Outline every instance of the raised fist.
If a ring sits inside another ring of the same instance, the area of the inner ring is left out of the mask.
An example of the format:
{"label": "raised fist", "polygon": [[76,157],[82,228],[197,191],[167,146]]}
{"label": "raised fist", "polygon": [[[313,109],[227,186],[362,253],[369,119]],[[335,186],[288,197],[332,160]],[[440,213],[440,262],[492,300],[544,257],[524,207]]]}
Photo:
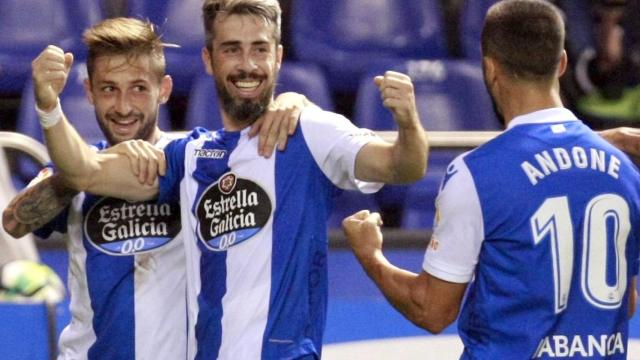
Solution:
{"label": "raised fist", "polygon": [[56,105],[58,96],[61,93],[65,86],[73,60],[73,55],[70,53],[66,53],[60,48],[54,45],[50,45],[40,53],[32,62],[32,75],[34,83],[35,97],[38,108],[44,111],[51,111]]}

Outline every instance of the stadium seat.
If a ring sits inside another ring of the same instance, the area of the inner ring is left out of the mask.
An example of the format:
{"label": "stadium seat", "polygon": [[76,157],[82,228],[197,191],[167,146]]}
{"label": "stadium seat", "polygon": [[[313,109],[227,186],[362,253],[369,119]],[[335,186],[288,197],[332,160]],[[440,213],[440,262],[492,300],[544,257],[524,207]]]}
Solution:
{"label": "stadium seat", "polygon": [[[582,0],[559,0],[555,2],[565,15],[565,20],[567,27],[567,48],[570,55],[578,54],[587,47],[591,46],[594,42],[592,34],[593,23],[591,17],[590,3]],[[480,47],[481,33],[485,16],[490,6],[497,2],[497,0],[467,0],[463,3],[459,24],[459,32],[461,35],[461,44],[463,53],[465,58],[479,61],[481,57],[481,45]]]}
{"label": "stadium seat", "polygon": [[[76,62],[72,68],[64,90],[60,97],[62,107],[67,117],[87,143],[92,144],[105,139],[95,117],[94,109],[87,99],[84,88],[83,83],[87,77],[86,70],[86,64]],[[43,142],[43,134],[34,108],[35,100],[32,80],[29,79],[23,93],[17,121],[17,131]],[[160,128],[166,130],[171,130],[171,124],[169,114],[165,107],[161,105],[158,120]],[[22,163],[19,167],[22,176],[27,180],[34,176],[38,167]]]}
{"label": "stadium seat", "polygon": [[357,89],[361,75],[372,63],[394,59],[447,57],[447,52],[443,24],[443,15],[439,0],[323,0],[298,0],[293,2],[291,25],[294,54],[298,60],[317,63],[323,66],[328,75],[331,90],[351,92]]}
{"label": "stadium seat", "polygon": [[204,70],[201,58],[201,50],[204,45],[204,34],[201,11],[202,0],[170,0],[166,1],[148,0],[129,0],[129,15],[135,17],[149,20],[157,26],[164,42],[179,45],[179,48],[167,47],[165,51],[167,66],[167,73],[172,76],[174,83],[174,92],[178,95],[185,95],[189,94],[194,76]]}
{"label": "stadium seat", "polygon": [[480,44],[481,34],[485,16],[489,7],[499,0],[466,0],[462,6],[459,22],[459,26],[460,42],[464,56],[468,59],[478,61],[481,59],[481,48]]}
{"label": "stadium seat", "polygon": [[375,197],[373,194],[364,194],[357,191],[344,191],[335,198],[333,207],[328,222],[328,229],[340,229],[344,218],[364,209],[370,210],[372,212],[379,212],[380,210]]}
{"label": "stadium seat", "polygon": [[[483,80],[481,67],[478,63],[462,60],[423,60],[421,61],[408,61],[389,65],[371,73],[363,80],[358,92],[354,113],[354,121],[358,126],[379,131],[397,130],[397,127],[390,112],[382,105],[379,92],[373,81],[374,75],[383,73],[385,69],[395,70],[409,75],[413,81],[417,105],[422,124],[427,130],[440,131],[499,130],[500,124],[493,112],[490,98],[487,94]],[[375,195],[379,205],[387,211],[403,211],[407,201],[415,201],[407,191],[413,186],[406,185],[402,186],[387,186]],[[434,169],[444,167],[461,151],[448,149],[430,152],[427,178],[436,177],[425,181],[432,183],[440,178],[440,174],[434,173]]]}
{"label": "stadium seat", "polygon": [[420,61],[408,61],[381,67],[365,76],[358,91],[354,112],[354,120],[357,125],[375,130],[396,130],[396,126],[391,114],[382,104],[379,92],[373,81],[374,75],[382,74],[386,70],[395,70],[409,75],[413,81],[418,109],[423,126],[428,130],[438,131],[485,130],[496,130],[500,128],[500,124],[493,113],[491,101],[485,87],[481,68],[478,63],[462,60],[422,60]]}
{"label": "stadium seat", "polygon": [[[293,91],[303,94],[313,102],[325,110],[333,110],[333,105],[322,69],[315,65],[296,62],[283,62],[274,93],[279,94],[283,92]],[[190,95],[185,120],[185,129],[190,129],[199,126],[209,129],[218,129],[222,127],[222,122],[217,100],[217,95],[213,78],[209,75],[203,72],[195,79]]]}
{"label": "stadium seat", "polygon": [[84,28],[101,18],[101,12],[98,0],[85,1],[77,0],[52,0],[44,2],[39,0],[0,0],[0,92],[7,93],[20,93],[29,77],[31,70],[31,62],[47,45],[52,44],[74,53],[76,59],[83,59],[86,55],[81,42],[81,35]]}

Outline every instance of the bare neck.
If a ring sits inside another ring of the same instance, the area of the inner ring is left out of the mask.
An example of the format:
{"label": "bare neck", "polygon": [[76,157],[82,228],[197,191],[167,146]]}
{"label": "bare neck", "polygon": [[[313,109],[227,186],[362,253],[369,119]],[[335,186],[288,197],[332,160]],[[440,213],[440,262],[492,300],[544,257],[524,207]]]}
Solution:
{"label": "bare neck", "polygon": [[559,92],[559,85],[555,84],[551,86],[546,86],[538,84],[516,84],[512,86],[509,86],[502,97],[501,108],[507,126],[515,117],[540,110],[558,107],[564,107]]}

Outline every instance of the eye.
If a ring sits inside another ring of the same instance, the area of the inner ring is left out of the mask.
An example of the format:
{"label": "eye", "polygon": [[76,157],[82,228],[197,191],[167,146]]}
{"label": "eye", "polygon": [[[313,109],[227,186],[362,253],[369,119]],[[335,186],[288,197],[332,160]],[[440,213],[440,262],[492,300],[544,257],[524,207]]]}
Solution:
{"label": "eye", "polygon": [[139,92],[145,92],[149,89],[146,86],[142,85],[137,85],[133,87],[134,91]]}
{"label": "eye", "polygon": [[108,92],[106,93],[113,92],[115,89],[115,87],[110,85],[106,85],[108,86],[104,86],[99,89],[103,92]]}
{"label": "eye", "polygon": [[234,54],[239,52],[239,47],[235,46],[232,46],[225,48],[223,52],[227,54]]}

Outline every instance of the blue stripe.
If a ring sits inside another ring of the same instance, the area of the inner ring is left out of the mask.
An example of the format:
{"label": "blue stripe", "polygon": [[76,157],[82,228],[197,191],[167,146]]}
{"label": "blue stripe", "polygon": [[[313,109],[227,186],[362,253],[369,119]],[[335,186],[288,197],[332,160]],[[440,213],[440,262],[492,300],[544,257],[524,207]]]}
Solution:
{"label": "blue stripe", "polygon": [[[198,295],[199,310],[195,330],[197,345],[196,359],[214,359],[218,357],[222,338],[221,321],[223,313],[222,299],[226,292],[226,252],[214,252],[206,248],[200,241],[196,240],[201,253],[200,264],[201,291]],[[229,171],[228,163],[229,155],[236,146],[240,136],[240,132],[231,132],[219,131],[214,134],[213,141],[208,141],[203,144],[202,149],[218,149],[227,151],[223,159],[199,158],[192,176],[199,184],[195,199],[199,199],[204,191],[212,184],[216,182],[220,176]],[[196,201],[194,201],[191,211],[195,217],[196,209]]]}
{"label": "blue stripe", "polygon": [[285,151],[276,153],[275,178],[276,210],[274,214],[273,229],[272,282],[268,320],[263,341],[262,357],[266,359],[299,358],[306,355],[319,358],[326,315],[327,297],[327,222],[333,197],[338,191],[317,166],[307,146],[299,127],[294,136],[290,137]]}
{"label": "blue stripe", "polygon": [[[135,316],[134,293],[134,256],[111,256],[101,252],[88,242],[83,234],[83,244],[87,254],[86,263],[86,271],[89,295],[91,300],[91,307],[94,313],[93,322],[93,328],[96,335],[96,340],[89,350],[88,359],[116,359],[120,360],[135,359]],[[83,215],[87,212],[98,198],[87,193],[83,208]]]}
{"label": "blue stripe", "polygon": [[222,302],[222,298],[226,292],[226,252],[213,252],[205,248],[199,244],[202,254],[200,262],[200,268],[202,285],[201,292],[198,297],[199,310],[195,330],[195,334],[197,341],[197,352],[196,359],[217,359],[220,348],[222,339],[221,322],[223,313]]}

